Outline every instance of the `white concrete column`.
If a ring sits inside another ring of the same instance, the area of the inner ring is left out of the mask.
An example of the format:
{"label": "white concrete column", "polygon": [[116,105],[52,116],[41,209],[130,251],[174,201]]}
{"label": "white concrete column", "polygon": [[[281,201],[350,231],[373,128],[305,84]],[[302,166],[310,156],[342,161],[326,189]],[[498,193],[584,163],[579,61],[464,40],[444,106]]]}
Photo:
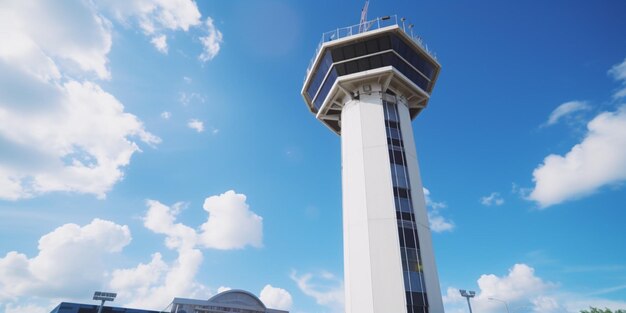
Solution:
{"label": "white concrete column", "polygon": [[382,103],[379,86],[372,86],[372,95],[361,94],[359,99],[346,102],[341,114],[342,128],[341,138],[342,148],[342,167],[345,295],[346,313],[395,313],[406,312],[406,301],[403,278],[390,166]]}

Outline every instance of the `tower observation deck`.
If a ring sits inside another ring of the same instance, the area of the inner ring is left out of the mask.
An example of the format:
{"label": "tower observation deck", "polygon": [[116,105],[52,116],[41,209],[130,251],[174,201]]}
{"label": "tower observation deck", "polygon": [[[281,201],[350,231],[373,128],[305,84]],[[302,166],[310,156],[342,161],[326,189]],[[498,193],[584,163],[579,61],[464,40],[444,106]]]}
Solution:
{"label": "tower observation deck", "polygon": [[308,68],[301,93],[310,111],[329,129],[341,136],[344,257],[345,313],[443,313],[443,306],[422,185],[419,170],[411,122],[427,105],[441,67],[434,56],[420,39],[406,32],[404,25],[399,25],[397,16],[390,16],[325,33]]}

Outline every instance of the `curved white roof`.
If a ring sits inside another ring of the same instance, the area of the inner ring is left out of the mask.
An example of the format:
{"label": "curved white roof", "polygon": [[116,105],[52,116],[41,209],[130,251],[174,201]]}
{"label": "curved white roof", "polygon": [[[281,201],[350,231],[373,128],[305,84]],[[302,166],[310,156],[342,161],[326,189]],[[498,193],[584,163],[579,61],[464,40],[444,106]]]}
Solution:
{"label": "curved white roof", "polygon": [[240,305],[244,306],[257,308],[265,311],[266,307],[262,301],[253,294],[247,291],[243,290],[233,289],[235,290],[228,290],[211,297],[208,301],[213,303],[220,304]]}

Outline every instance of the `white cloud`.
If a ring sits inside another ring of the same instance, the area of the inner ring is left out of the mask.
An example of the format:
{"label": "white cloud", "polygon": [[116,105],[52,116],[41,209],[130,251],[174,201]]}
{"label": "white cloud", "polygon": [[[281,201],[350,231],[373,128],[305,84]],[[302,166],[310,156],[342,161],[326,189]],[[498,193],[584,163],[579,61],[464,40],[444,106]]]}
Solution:
{"label": "white cloud", "polygon": [[151,41],[151,42],[159,52],[166,54],[168,53],[167,36],[165,35],[160,35],[158,36],[154,36]]}
{"label": "white cloud", "polygon": [[500,194],[496,192],[493,192],[488,196],[481,197],[481,204],[485,205],[486,206],[493,206],[491,205],[499,206],[503,204],[504,204],[504,200],[500,195]]}
{"label": "white cloud", "polygon": [[41,306],[33,304],[18,305],[14,305],[10,303],[6,305],[5,312],[6,313],[47,313],[51,311],[54,307],[52,306]]}
{"label": "white cloud", "polygon": [[315,275],[312,273],[306,273],[298,276],[294,270],[289,277],[296,283],[301,292],[310,297],[314,298],[317,304],[328,308],[334,312],[344,312],[344,288],[343,281],[337,278],[332,273],[324,272],[319,275]]}
{"label": "white cloud", "polygon": [[194,229],[181,223],[175,223],[176,217],[180,212],[184,206],[184,204],[180,202],[169,207],[155,200],[147,200],[148,211],[147,212],[143,219],[146,228],[156,233],[166,235],[165,244],[168,248],[173,249],[185,248],[188,249],[193,248],[196,244],[198,235]]}
{"label": "white cloud", "polygon": [[203,207],[209,215],[208,219],[201,227],[200,242],[206,247],[220,249],[240,249],[248,245],[255,247],[262,247],[263,227],[262,218],[250,210],[244,194],[238,194],[231,190],[219,195],[206,198]]}
{"label": "white cloud", "polygon": [[204,130],[204,126],[202,121],[196,119],[192,119],[188,121],[187,126],[190,128],[195,130],[199,133],[203,132]]}
{"label": "white cloud", "polygon": [[555,286],[554,284],[547,282],[536,276],[533,268],[525,264],[515,264],[509,271],[507,275],[502,277],[492,274],[487,274],[481,275],[477,282],[480,289],[480,293],[476,298],[485,300],[491,297],[500,299],[508,302],[525,299],[530,295],[540,295],[547,290]]}
{"label": "white cloud", "polygon": [[152,41],[158,51],[163,52],[164,39],[160,39],[159,44],[154,43],[154,40],[162,37],[164,32],[181,30],[185,32],[189,31],[192,27],[197,28],[208,36],[199,37],[203,50],[199,58],[203,63],[212,59],[218,54],[222,40],[222,33],[214,27],[212,17],[207,17],[204,23],[201,22],[201,15],[195,2],[191,0],[102,0],[97,2],[98,6],[111,15],[118,21],[124,25],[137,24],[144,34],[152,37]]}
{"label": "white cloud", "polygon": [[190,248],[198,246],[207,248],[224,249],[240,249],[246,246],[261,247],[263,234],[262,218],[250,210],[244,194],[238,194],[232,190],[222,194],[206,198],[203,207],[208,214],[207,221],[200,226],[200,231],[180,223],[175,223],[176,218],[184,204],[178,203],[169,207],[157,201],[148,200],[147,204],[149,208],[144,219],[144,225],[154,232],[167,235],[165,245],[172,249],[184,247]]}
{"label": "white cloud", "polygon": [[[206,198],[204,208],[209,214],[200,231],[176,221],[177,215],[188,205],[180,202],[168,207],[155,200],[147,200],[148,209],[143,219],[144,226],[155,233],[165,235],[165,246],[178,254],[173,261],[166,261],[160,252],[153,253],[149,260],[130,267],[112,269],[111,258],[130,243],[131,237],[128,227],[108,221],[97,219],[86,225],[66,224],[43,236],[39,241],[39,253],[33,258],[13,250],[0,259],[0,302],[5,310],[36,312],[41,306],[41,299],[62,300],[82,298],[86,290],[94,290],[106,287],[119,292],[119,297],[116,301],[125,306],[162,309],[175,297],[208,298],[211,292],[207,286],[194,280],[204,259],[200,248],[237,249],[249,246],[262,247],[262,218],[250,211],[244,195],[229,191],[223,194]],[[271,305],[286,306],[289,302],[288,297],[282,289],[269,286],[262,292]]]}
{"label": "white cloud", "polygon": [[427,188],[423,188],[423,190],[427,207],[429,208],[428,215],[430,226],[431,231],[438,233],[448,231],[452,231],[455,226],[454,222],[450,220],[445,218],[440,214],[440,210],[447,207],[445,203],[441,202],[434,202],[430,196],[430,192]]}
{"label": "white cloud", "polygon": [[431,213],[429,213],[429,215],[430,227],[433,232],[439,233],[447,231],[451,231],[453,230],[455,226],[453,222],[439,215]]}
{"label": "white cloud", "polygon": [[293,302],[291,294],[287,290],[280,288],[271,286],[269,284],[264,287],[260,293],[260,300],[269,308],[290,311]]}
{"label": "white cloud", "polygon": [[106,220],[94,219],[91,223],[81,227],[75,224],[66,224],[43,236],[39,239],[38,253],[35,257],[29,258],[24,254],[14,251],[8,252],[5,257],[0,258],[0,301],[9,302],[22,297],[40,297],[47,298],[76,296],[100,286],[106,266],[106,259],[119,252],[131,242],[131,235],[127,226],[122,226]]}
{"label": "white cloud", "polygon": [[527,198],[535,201],[543,208],[569,200],[579,198],[593,193],[604,186],[621,182],[626,180],[626,105],[613,112],[602,112],[587,124],[587,132],[582,142],[576,145],[564,156],[553,154],[546,157],[543,163],[533,171],[533,180],[536,185]]}
{"label": "white cloud", "polygon": [[122,168],[129,164],[131,156],[140,149],[131,138],[136,138],[148,144],[160,143],[160,139],[145,130],[142,123],[134,115],[124,112],[123,105],[97,85],[88,82],[82,83],[71,81],[61,86],[54,86],[56,99],[52,99],[45,108],[35,111],[15,107],[11,104],[0,108],[0,133],[4,138],[4,142],[0,142],[10,153],[0,158],[0,183],[9,187],[4,193],[4,199],[18,199],[52,191],[69,191],[94,194],[101,198],[123,177]]}
{"label": "white cloud", "polygon": [[184,82],[188,84],[192,83],[193,79],[192,81],[192,78],[185,76],[184,75],[183,80],[186,81]]}
{"label": "white cloud", "polygon": [[208,35],[204,37],[199,37],[203,47],[203,52],[199,55],[199,59],[203,62],[206,62],[213,59],[218,54],[220,50],[220,46],[222,42],[222,33],[214,26],[212,17],[207,17],[207,18],[204,24],[206,27],[206,31]]}
{"label": "white cloud", "polygon": [[201,15],[194,1],[190,0],[101,0],[96,3],[106,11],[111,13],[117,20],[125,24],[132,22],[136,22],[145,34],[151,35],[162,30],[179,30],[188,31],[190,27],[200,24]]}
{"label": "white cloud", "polygon": [[[562,291],[559,284],[549,282],[536,275],[533,268],[525,264],[515,264],[506,275],[500,276],[489,274],[481,275],[477,282],[479,288],[476,297],[472,299],[472,306],[476,312],[491,313],[498,313],[504,310],[502,301],[506,302],[512,313],[516,310],[527,312],[533,311],[539,313],[564,312],[576,313],[591,306],[616,309],[626,307],[626,302],[615,301]],[[457,288],[449,287],[443,298],[446,312],[457,313],[467,312],[467,305],[465,299],[461,297]],[[491,297],[499,300],[490,300]]]}
{"label": "white cloud", "polygon": [[[262,219],[250,211],[245,201],[245,195],[237,194],[232,190],[221,195],[209,197],[205,200],[204,208],[209,214],[207,221],[201,226],[202,232],[176,221],[177,215],[186,207],[186,203],[176,203],[170,207],[154,200],[147,200],[148,211],[143,219],[146,228],[156,233],[165,235],[165,246],[178,252],[178,258],[170,264],[164,262],[160,253],[154,253],[149,263],[139,263],[136,267],[115,270],[112,275],[110,286],[121,294],[121,301],[127,302],[129,306],[162,309],[175,297],[207,298],[210,293],[208,287],[194,280],[204,258],[199,248],[234,249],[242,248],[247,245],[262,246]],[[218,292],[226,291],[225,287],[219,287]],[[268,290],[270,296],[279,297]],[[281,305],[285,302],[276,302]]]}
{"label": "white cloud", "polygon": [[[40,71],[57,67],[71,71],[75,69],[94,73],[100,78],[111,78],[106,65],[108,61],[107,56],[112,44],[110,23],[99,15],[88,2],[70,2],[57,4],[45,1],[3,1],[0,5],[0,11],[3,15],[0,19],[0,26],[3,30],[0,40],[0,56],[14,67],[26,67]],[[35,64],[26,63],[34,58]],[[47,62],[40,62],[41,58],[46,58]]]}
{"label": "white cloud", "polygon": [[550,115],[548,120],[546,123],[548,126],[556,124],[559,120],[576,112],[588,110],[591,108],[586,102],[580,101],[571,101],[562,104],[557,107]]}
{"label": "white cloud", "polygon": [[220,286],[217,290],[218,293],[221,293],[227,291],[232,290],[232,288],[224,286]]}
{"label": "white cloud", "polygon": [[195,277],[204,258],[200,250],[183,247],[177,249],[178,257],[170,264],[165,263],[159,253],[153,254],[151,261],[146,264],[141,263],[133,268],[120,269],[113,271],[109,287],[119,292],[119,301],[130,307],[139,307],[149,309],[162,309],[170,303],[174,297],[207,298],[210,293],[207,287],[195,281]]}
{"label": "white cloud", "polygon": [[626,97],[626,58],[622,63],[614,65],[608,72],[615,80],[620,81],[621,81],[622,85],[619,90],[616,91],[613,96],[616,99],[622,98]]}
{"label": "white cloud", "polygon": [[167,111],[165,111],[160,114],[161,118],[166,119],[166,120],[171,118],[171,113]]}
{"label": "white cloud", "polygon": [[139,150],[139,140],[151,145],[160,142],[159,138],[147,132],[138,118],[124,111],[124,106],[113,96],[94,83],[93,79],[111,79],[111,74],[108,65],[108,55],[112,46],[113,24],[104,16],[111,16],[126,26],[137,24],[161,52],[167,52],[166,31],[187,31],[195,25],[210,34],[202,41],[211,58],[218,52],[222,34],[214,28],[210,18],[204,24],[195,2],[190,0],[113,0],[66,2],[60,4],[42,0],[0,2],[0,74],[0,150],[11,152],[0,156],[0,198],[14,200],[30,197],[53,191],[65,191],[94,194],[102,199],[123,176],[123,168],[128,165],[133,154]]}
{"label": "white cloud", "polygon": [[[0,149],[8,152],[0,156],[0,198],[14,200],[30,197],[53,191],[67,191],[94,194],[101,198],[123,177],[123,167],[129,164],[131,156],[139,150],[138,141],[156,145],[160,139],[146,131],[137,117],[124,111],[124,106],[114,97],[89,80],[94,73],[100,79],[110,79],[107,56],[111,47],[111,25],[97,13],[90,2],[71,2],[56,4],[45,1],[0,2],[0,26],[3,30],[0,39]],[[81,82],[75,81],[74,76],[80,77]]]}
{"label": "white cloud", "polygon": [[190,93],[182,92],[180,94],[179,100],[182,104],[186,106],[190,104],[193,100],[203,103],[205,102],[205,98],[203,95],[193,92]]}

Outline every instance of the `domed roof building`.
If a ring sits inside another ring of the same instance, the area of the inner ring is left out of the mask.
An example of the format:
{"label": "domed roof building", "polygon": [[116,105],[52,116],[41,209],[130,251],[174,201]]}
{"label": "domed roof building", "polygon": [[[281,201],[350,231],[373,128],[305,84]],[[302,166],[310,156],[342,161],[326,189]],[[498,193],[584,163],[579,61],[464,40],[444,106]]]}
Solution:
{"label": "domed roof building", "polygon": [[286,311],[267,308],[261,300],[253,294],[247,291],[234,289],[222,292],[214,296],[207,300],[201,300],[181,298],[175,298],[171,304],[166,310],[166,312],[177,313],[222,313],[226,312],[243,313],[289,313]]}

